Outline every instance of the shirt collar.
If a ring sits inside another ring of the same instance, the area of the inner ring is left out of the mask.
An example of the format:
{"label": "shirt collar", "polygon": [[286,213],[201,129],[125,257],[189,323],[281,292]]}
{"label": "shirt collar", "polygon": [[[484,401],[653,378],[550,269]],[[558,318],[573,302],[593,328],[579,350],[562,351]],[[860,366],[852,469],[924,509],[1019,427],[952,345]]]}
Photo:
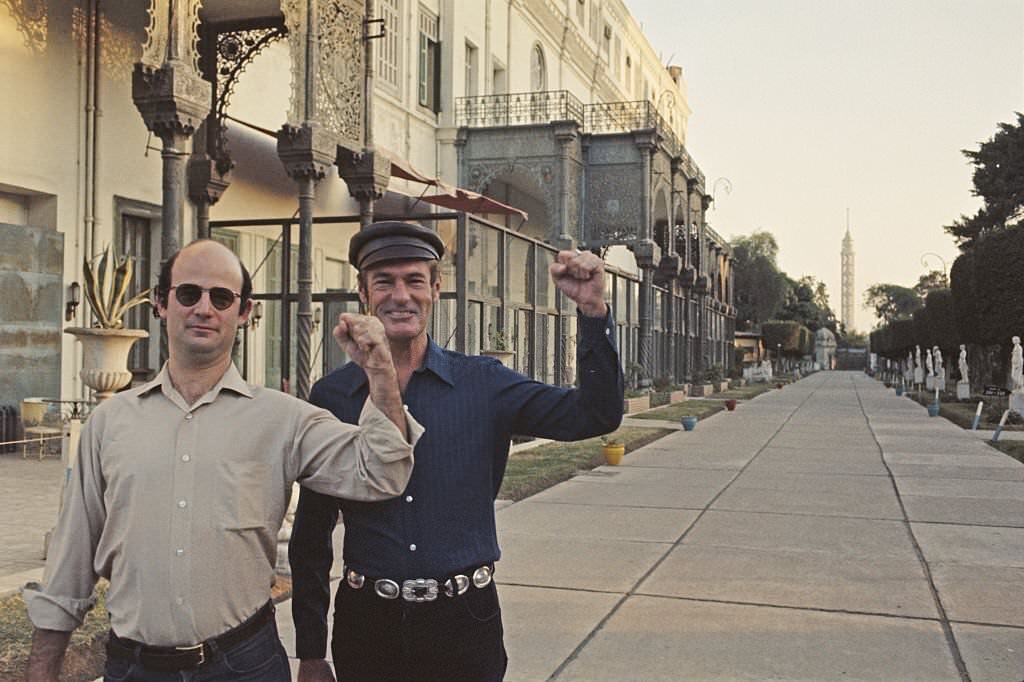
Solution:
{"label": "shirt collar", "polygon": [[[430,372],[449,385],[454,386],[450,360],[447,354],[428,336],[428,344],[423,365],[416,372]],[[357,374],[345,389],[348,396],[352,397],[363,388],[367,381],[366,375],[362,368],[354,365]]]}
{"label": "shirt collar", "polygon": [[[253,393],[251,388],[242,377],[233,363],[229,363],[227,370],[221,378],[207,394],[208,400],[200,399],[193,407],[216,399],[222,389],[226,389],[248,398],[253,398]],[[143,397],[157,389],[161,389],[164,395],[171,399],[178,394],[170,378],[166,362],[155,378],[142,386],[139,391],[139,396]]]}

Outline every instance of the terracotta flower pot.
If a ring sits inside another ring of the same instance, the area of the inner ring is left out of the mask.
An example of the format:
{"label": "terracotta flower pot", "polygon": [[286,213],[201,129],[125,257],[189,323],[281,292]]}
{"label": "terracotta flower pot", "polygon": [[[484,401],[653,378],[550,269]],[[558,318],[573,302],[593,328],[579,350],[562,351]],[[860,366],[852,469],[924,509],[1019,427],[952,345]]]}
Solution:
{"label": "terracotta flower pot", "polygon": [[622,444],[606,444],[601,447],[606,460],[607,464],[612,465],[618,465],[620,464],[625,452],[625,446]]}
{"label": "terracotta flower pot", "polygon": [[725,402],[725,406],[728,411],[734,411],[737,405],[737,401],[734,399],[726,399]]}

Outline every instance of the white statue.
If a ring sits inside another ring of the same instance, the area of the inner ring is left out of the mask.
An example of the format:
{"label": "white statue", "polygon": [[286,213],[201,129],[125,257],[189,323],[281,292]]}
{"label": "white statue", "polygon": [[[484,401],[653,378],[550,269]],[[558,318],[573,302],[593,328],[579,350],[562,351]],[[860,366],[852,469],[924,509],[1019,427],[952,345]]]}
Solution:
{"label": "white statue", "polygon": [[926,348],[925,353],[925,365],[928,377],[933,377],[935,373],[934,370],[931,350]]}
{"label": "white statue", "polygon": [[915,348],[915,368],[921,368],[923,367],[922,363],[920,347],[918,344]]}
{"label": "white statue", "polygon": [[958,363],[958,367],[960,375],[959,383],[969,384],[968,372],[967,353],[965,344],[960,344],[960,351]]}
{"label": "white statue", "polygon": [[942,354],[941,349],[936,345],[933,350],[933,355],[935,366],[935,375],[940,385],[944,383],[945,378]]}
{"label": "white statue", "polygon": [[1013,346],[1011,350],[1011,370],[1012,390],[1015,392],[1024,392],[1024,359],[1022,359],[1022,350],[1020,336],[1013,336],[1012,339]]}
{"label": "white statue", "polygon": [[915,348],[915,360],[913,367],[914,384],[920,384],[924,383],[924,372],[921,359],[920,345],[916,345]]}

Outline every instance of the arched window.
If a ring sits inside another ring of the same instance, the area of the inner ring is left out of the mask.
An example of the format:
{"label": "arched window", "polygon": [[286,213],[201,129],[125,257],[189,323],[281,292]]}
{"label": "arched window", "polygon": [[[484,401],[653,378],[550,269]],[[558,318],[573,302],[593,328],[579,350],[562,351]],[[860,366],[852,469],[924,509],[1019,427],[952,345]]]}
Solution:
{"label": "arched window", "polygon": [[531,90],[535,92],[547,91],[546,63],[544,53],[540,43],[535,43],[531,53]]}

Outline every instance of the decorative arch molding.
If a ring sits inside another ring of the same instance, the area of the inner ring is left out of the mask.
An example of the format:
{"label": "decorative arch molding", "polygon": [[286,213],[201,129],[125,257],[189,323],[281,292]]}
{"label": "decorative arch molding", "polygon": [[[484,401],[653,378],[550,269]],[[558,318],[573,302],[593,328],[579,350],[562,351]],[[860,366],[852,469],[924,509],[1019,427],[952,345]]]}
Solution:
{"label": "decorative arch molding", "polygon": [[[467,189],[483,194],[494,181],[504,182],[533,197],[544,205],[549,221],[553,221],[558,214],[559,178],[559,171],[554,159],[548,158],[526,160],[522,159],[498,159],[486,161],[475,161],[468,164],[465,177]],[[557,225],[551,224],[548,231],[555,232]]]}

